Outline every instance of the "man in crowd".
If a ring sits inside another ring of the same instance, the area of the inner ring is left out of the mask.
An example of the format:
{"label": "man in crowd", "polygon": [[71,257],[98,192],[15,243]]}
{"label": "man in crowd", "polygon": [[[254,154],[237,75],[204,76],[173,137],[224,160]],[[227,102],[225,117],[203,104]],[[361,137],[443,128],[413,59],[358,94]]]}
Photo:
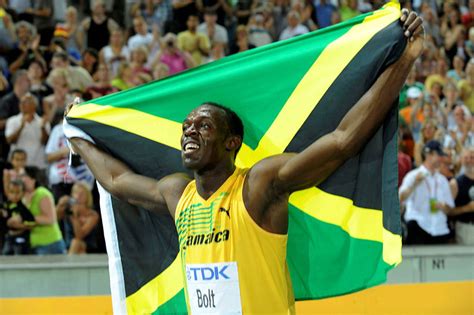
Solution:
{"label": "man in crowd", "polygon": [[[234,162],[243,140],[243,126],[239,117],[232,111],[218,104],[207,102],[192,111],[183,122],[183,132],[181,140],[181,155],[184,166],[194,172],[194,180],[183,174],[173,174],[158,181],[132,172],[126,165],[100,150],[89,142],[78,138],[71,138],[73,149],[82,156],[102,186],[115,196],[158,213],[169,213],[175,218],[183,265],[183,272],[187,273],[186,292],[189,311],[196,312],[199,308],[200,285],[196,278],[200,267],[215,270],[226,266],[230,281],[216,279],[213,284],[217,298],[212,300],[217,312],[247,313],[294,313],[294,299],[286,263],[286,248],[288,225],[288,200],[292,192],[311,187],[321,182],[350,157],[356,154],[380,126],[391,108],[416,58],[421,54],[423,43],[422,21],[413,13],[404,12],[401,19],[405,29],[405,35],[409,40],[405,51],[398,61],[386,69],[370,89],[343,118],[336,130],[318,139],[303,152],[296,154],[281,154],[262,160],[249,169],[236,168]],[[199,242],[204,236],[208,234],[206,242]],[[197,218],[204,218],[209,224],[203,223]]]}
{"label": "man in crowd", "polygon": [[446,213],[455,205],[449,189],[449,183],[447,179],[439,173],[438,169],[440,165],[440,158],[445,155],[439,142],[434,139],[425,144],[422,154],[423,164],[406,175],[399,190],[400,201],[406,204],[406,211],[404,217],[407,224],[408,233],[406,243],[409,244],[426,244],[447,243],[450,237],[450,231],[448,226]]}
{"label": "man in crowd", "polygon": [[208,56],[211,47],[209,39],[207,35],[202,33],[197,32],[197,27],[199,23],[199,18],[195,15],[189,15],[187,22],[188,31],[180,32],[177,37],[178,48],[191,54],[196,65],[200,65],[203,63],[204,57]]}

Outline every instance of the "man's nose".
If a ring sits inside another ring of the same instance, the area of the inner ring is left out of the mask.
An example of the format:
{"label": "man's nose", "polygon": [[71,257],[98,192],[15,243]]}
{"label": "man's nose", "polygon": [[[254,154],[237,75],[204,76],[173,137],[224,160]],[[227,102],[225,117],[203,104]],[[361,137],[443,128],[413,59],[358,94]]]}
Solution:
{"label": "man's nose", "polygon": [[185,129],[184,134],[185,136],[196,135],[197,133],[196,128],[195,130],[195,126],[196,125],[192,124],[187,128]]}

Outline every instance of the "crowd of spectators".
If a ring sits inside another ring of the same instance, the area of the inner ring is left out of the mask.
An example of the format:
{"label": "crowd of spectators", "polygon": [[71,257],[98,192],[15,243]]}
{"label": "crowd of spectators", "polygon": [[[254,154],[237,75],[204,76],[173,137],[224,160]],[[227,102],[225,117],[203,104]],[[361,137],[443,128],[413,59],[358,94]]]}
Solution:
{"label": "crowd of spectators", "polygon": [[[130,88],[244,51],[326,27],[381,7],[385,1],[350,0],[53,0],[0,0],[0,166],[3,170],[0,218],[0,249],[3,254],[46,254],[104,252],[105,248],[102,234],[97,192],[92,175],[80,158],[70,155],[61,124],[65,106],[77,97],[87,100]],[[474,126],[473,122],[474,100],[474,1],[415,1],[401,4],[419,12],[423,18],[427,36],[425,51],[413,69],[400,95],[400,122],[399,179],[401,204],[408,233],[406,242],[410,244],[421,243],[454,242],[454,230],[458,232],[457,242],[472,242],[474,215],[474,150]]]}

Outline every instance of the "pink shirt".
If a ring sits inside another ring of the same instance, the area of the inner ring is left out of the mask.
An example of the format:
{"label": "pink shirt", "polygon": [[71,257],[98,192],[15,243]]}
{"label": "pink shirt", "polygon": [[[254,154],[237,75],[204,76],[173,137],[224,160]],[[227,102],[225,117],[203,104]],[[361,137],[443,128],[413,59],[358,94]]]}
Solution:
{"label": "pink shirt", "polygon": [[165,64],[169,67],[169,74],[172,75],[176,73],[178,73],[187,69],[188,68],[185,61],[184,57],[180,54],[167,54],[163,53],[160,58],[160,61]]}

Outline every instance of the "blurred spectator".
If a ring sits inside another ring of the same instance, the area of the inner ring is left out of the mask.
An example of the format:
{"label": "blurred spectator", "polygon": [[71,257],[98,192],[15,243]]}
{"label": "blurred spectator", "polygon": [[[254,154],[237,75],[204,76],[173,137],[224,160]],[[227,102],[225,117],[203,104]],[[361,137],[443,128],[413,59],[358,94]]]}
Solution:
{"label": "blurred spectator", "polygon": [[258,47],[272,43],[273,39],[268,29],[266,28],[263,13],[261,12],[256,12],[251,18],[248,25],[248,35],[249,33],[248,39],[249,43],[257,47]]}
{"label": "blurred spectator", "polygon": [[36,28],[29,23],[24,21],[20,21],[15,25],[17,38],[17,42],[14,48],[10,51],[6,57],[7,61],[9,65],[9,71],[12,73],[16,72],[19,69],[27,69],[31,61],[35,59],[42,60],[43,58],[40,50],[39,49],[40,37],[36,33]]}
{"label": "blurred spectator", "polygon": [[10,158],[10,161],[12,168],[5,168],[3,171],[3,181],[4,193],[6,197],[8,185],[11,181],[21,179],[25,172],[26,163],[27,159],[27,154],[25,150],[21,149],[17,149],[13,151]]}
{"label": "blurred spectator", "polygon": [[26,9],[26,13],[32,14],[33,18],[33,22],[41,36],[41,45],[48,45],[52,37],[54,29],[54,11],[53,0],[36,0],[32,2],[32,7]]}
{"label": "blurred spectator", "polygon": [[148,49],[144,46],[139,46],[131,51],[130,62],[130,64],[132,71],[134,75],[137,75],[141,73],[150,74],[150,72],[146,65],[148,58]]}
{"label": "blurred spectator", "polygon": [[337,8],[326,0],[320,0],[318,5],[317,3],[316,8],[316,13],[318,25],[319,28],[324,28],[329,26],[332,25],[332,21],[333,13],[337,12]]}
{"label": "blurred spectator", "polygon": [[70,91],[69,85],[67,79],[67,71],[61,68],[53,69],[50,74],[51,84],[53,89],[53,93],[43,99],[43,110],[45,118],[50,122],[53,126],[61,122],[64,115],[65,106],[73,101],[74,98]]}
{"label": "blurred spectator", "polygon": [[96,98],[113,93],[119,91],[110,84],[110,76],[108,68],[105,63],[100,63],[97,70],[94,76],[94,83],[87,88],[83,96],[85,100],[90,100]]}
{"label": "blurred spectator", "polygon": [[87,17],[82,21],[81,25],[83,32],[79,32],[79,40],[82,44],[86,40],[86,47],[95,49],[99,52],[108,43],[110,35],[112,31],[118,28],[118,24],[112,19],[106,16],[104,0],[91,0],[91,11],[92,17]]}
{"label": "blurred spectator", "polygon": [[4,54],[8,49],[12,48],[16,40],[16,32],[15,27],[12,16],[8,13],[6,4],[4,0],[0,2],[0,53]]}
{"label": "blurred spectator", "polygon": [[465,45],[466,49],[466,52],[468,56],[468,58],[474,58],[474,27],[471,27],[469,30],[468,41],[467,39]]}
{"label": "blurred spectator", "polygon": [[41,173],[39,169],[35,167],[26,167],[23,179],[25,186],[25,196],[23,199],[25,204],[34,217],[36,224],[31,230],[30,235],[30,243],[33,253],[38,255],[57,254],[66,254],[66,249],[65,244],[57,221],[57,217],[55,209],[53,196],[49,190],[42,186],[41,178]]}
{"label": "blurred spectator", "polygon": [[172,0],[173,16],[173,25],[171,25],[171,29],[174,33],[178,33],[186,30],[187,26],[187,23],[189,16],[194,15],[194,17],[198,13],[195,0]]}
{"label": "blurred spectator", "polygon": [[4,255],[22,255],[30,253],[30,231],[36,223],[34,217],[21,201],[25,192],[24,183],[20,180],[9,181],[6,187],[6,194],[7,200],[3,203],[3,207],[0,211],[6,220],[8,228],[8,232],[5,236],[5,240],[2,253]]}
{"label": "blurred spectator", "polygon": [[441,156],[444,155],[441,145],[438,141],[433,140],[426,143],[422,153],[423,163],[420,167],[408,173],[405,177],[399,190],[400,197],[400,201],[406,204],[406,211],[404,217],[407,224],[408,233],[406,241],[407,244],[428,244],[445,243],[449,241],[450,233],[447,222],[447,217],[445,213],[450,211],[454,204],[449,188],[448,180],[442,175],[438,171]]}
{"label": "blurred spectator", "polygon": [[232,15],[232,9],[228,2],[225,0],[196,0],[196,7],[201,14],[203,14],[207,11],[210,10],[214,11],[217,15],[217,23],[221,25],[225,24],[226,17],[227,13],[229,16]]}
{"label": "blurred spectator", "polygon": [[93,80],[90,74],[83,68],[79,66],[71,66],[68,56],[65,52],[58,52],[54,54],[51,65],[53,70],[47,78],[47,82],[51,87],[53,84],[52,79],[52,75],[55,69],[61,69],[65,71],[65,75],[70,90],[75,90],[84,91],[88,86],[92,84]]}
{"label": "blurred spectator", "polygon": [[[45,73],[47,72],[46,67],[41,61],[37,60],[33,60],[30,64],[28,68],[28,77],[30,81],[30,91],[38,100],[41,105],[44,98],[52,93],[52,90],[50,86],[46,84],[45,79]],[[42,113],[42,107],[40,107],[39,113]]]}
{"label": "blurred spectator", "polygon": [[184,52],[188,52],[192,57],[194,61],[195,65],[199,65],[203,63],[203,58],[209,55],[210,47],[210,43],[209,39],[206,34],[200,33],[197,32],[197,27],[199,23],[199,18],[195,15],[189,15],[187,22],[187,31],[180,32],[177,37],[177,42],[178,48]]}
{"label": "blurred spectator", "polygon": [[83,48],[83,44],[80,40],[79,34],[80,32],[80,25],[78,21],[77,11],[75,7],[69,6],[66,11],[65,19],[65,23],[60,23],[56,25],[54,36],[61,36],[67,39],[66,46],[67,52],[71,55],[78,59]]}
{"label": "blurred spectator", "polygon": [[135,35],[131,36],[128,41],[128,47],[130,51],[131,51],[139,47],[144,46],[150,48],[151,44],[153,40],[153,34],[148,31],[146,23],[144,18],[140,16],[133,18],[133,24]]}
{"label": "blurred spectator", "polygon": [[35,166],[41,169],[45,169],[46,165],[44,147],[50,131],[50,125],[46,118],[39,117],[36,113],[36,108],[38,105],[38,101],[32,94],[28,93],[21,98],[20,103],[20,113],[7,119],[5,133],[6,140],[10,145],[10,153],[19,148],[25,150],[27,153],[27,165]]}
{"label": "blurred spectator", "polygon": [[168,74],[171,75],[175,74],[190,68],[194,67],[194,61],[190,54],[185,51],[181,51],[177,46],[177,39],[175,34],[169,33],[164,36],[163,41],[163,48],[158,54],[152,64],[153,69],[157,64],[165,64],[168,68]]}
{"label": "blurred spectator", "polygon": [[147,26],[158,26],[158,30],[164,30],[166,22],[172,18],[172,11],[171,0],[145,0],[141,10],[141,15],[145,18]]}
{"label": "blurred spectator", "polygon": [[129,63],[127,62],[122,62],[118,70],[118,72],[115,78],[111,81],[111,85],[115,88],[119,90],[119,91],[128,89],[134,87],[136,83],[135,84],[136,81],[133,75],[133,73]]}
{"label": "blurred spectator", "polygon": [[343,0],[340,8],[339,11],[341,17],[341,21],[345,21],[349,19],[353,18],[361,14],[361,13],[358,9],[358,1],[356,0]]}
{"label": "blurred spectator", "polygon": [[462,42],[464,44],[465,27],[461,24],[461,16],[458,5],[452,2],[446,2],[444,6],[450,9],[444,13],[445,15],[442,20],[441,27],[441,33],[444,38],[444,49],[447,57],[452,63],[453,57],[459,53],[459,49],[458,44]]}
{"label": "blurred spectator", "polygon": [[13,76],[12,81],[13,87],[13,91],[9,93],[0,99],[0,156],[6,161],[9,149],[9,146],[5,138],[5,128],[7,119],[19,113],[19,107],[20,99],[27,93],[30,88],[30,81],[26,70],[18,70]]}
{"label": "blurred spectator", "polygon": [[81,67],[85,69],[91,76],[96,72],[99,61],[98,54],[97,50],[96,50],[92,48],[88,48],[82,53]]}
{"label": "blurred spectator", "polygon": [[224,45],[224,48],[228,47],[228,37],[227,30],[221,25],[217,24],[217,14],[212,10],[206,10],[204,14],[204,22],[199,25],[196,32],[202,33],[207,35],[210,40],[211,46],[215,43],[220,43]]}
{"label": "blurred spectator", "polygon": [[456,125],[454,114],[455,107],[462,107],[466,115],[470,115],[470,111],[460,100],[458,96],[459,95],[457,87],[453,83],[449,83],[444,86],[443,93],[445,97],[441,100],[440,104],[440,108],[443,112],[446,119],[444,123],[444,127],[448,130],[453,129]]}
{"label": "blurred spectator", "polygon": [[435,42],[437,46],[441,46],[443,43],[443,37],[441,36],[441,32],[438,19],[433,10],[434,9],[427,4],[425,6],[424,4],[421,13],[422,18],[423,16],[423,28],[424,26],[426,36],[430,36]]}
{"label": "blurred spectator", "polygon": [[[234,9],[234,14],[237,19],[237,24],[240,25],[247,25],[252,12],[252,10],[255,7],[254,2],[256,3],[256,1],[250,0],[237,0]],[[275,4],[275,8],[283,10],[282,2],[286,1],[288,2],[285,8],[288,7],[289,9],[289,1],[287,0],[277,0]],[[287,12],[283,12],[284,15]]]}
{"label": "blurred spectator", "polygon": [[[402,109],[409,105],[408,102],[407,97],[407,93],[409,89],[413,87],[418,89],[421,92],[425,91],[424,90],[424,84],[416,80],[416,69],[417,68],[413,67],[408,75],[407,79],[400,92],[399,101],[399,108]],[[421,93],[417,93],[413,88],[411,91],[411,96],[415,95],[415,99],[421,96]]]}
{"label": "blurred spectator", "polygon": [[412,170],[412,162],[410,156],[404,152],[403,151],[404,147],[403,149],[402,135],[400,131],[398,137],[399,141],[397,158],[398,162],[398,186],[399,188],[404,178],[408,172]]}
{"label": "blurred spectator", "polygon": [[216,43],[213,43],[209,57],[206,60],[207,63],[219,60],[225,57],[224,44],[218,42],[214,42]]}
{"label": "blurred spectator", "polygon": [[92,209],[93,203],[92,193],[87,185],[81,182],[77,182],[72,186],[71,196],[63,196],[59,201],[57,207],[58,218],[65,220],[66,239],[68,240],[69,246],[68,254],[83,254],[97,250],[97,239],[95,230],[99,221],[99,216],[97,212]]}
{"label": "blurred spectator", "polygon": [[71,165],[69,165],[69,149],[67,145],[67,140],[64,134],[62,124],[54,126],[45,149],[45,151],[49,165],[48,172],[48,181],[52,191],[55,200],[59,200],[62,196],[71,194],[71,189],[74,183],[80,181],[87,182],[89,186],[94,184],[94,179],[91,173],[87,167],[82,161],[79,156],[73,156],[71,159]]}
{"label": "blurred spectator", "polygon": [[[306,27],[307,29],[312,31],[317,29],[315,5],[311,0],[298,0],[294,1],[291,9],[299,14],[300,19],[300,23]],[[281,35],[281,31],[279,29],[277,33]]]}
{"label": "blurred spectator", "polygon": [[309,32],[308,28],[300,23],[300,15],[295,11],[290,11],[288,14],[288,25],[282,32],[279,39],[282,40],[288,39],[299,35],[305,34]]}
{"label": "blurred spectator", "polygon": [[444,146],[455,150],[459,154],[462,148],[466,144],[466,140],[468,140],[469,133],[471,129],[471,116],[465,117],[467,116],[464,110],[461,106],[456,106],[453,111],[454,119],[454,127],[453,127],[447,131],[449,132],[446,136]]}
{"label": "blurred spectator", "polygon": [[414,151],[414,161],[416,166],[421,166],[423,161],[422,157],[422,153],[423,149],[428,142],[432,140],[437,140],[438,137],[437,133],[438,129],[437,127],[438,125],[436,121],[432,119],[428,119],[424,121],[424,122],[421,128],[420,136],[418,140],[415,144]]}
{"label": "blurred spectator", "polygon": [[230,54],[234,54],[240,52],[246,51],[250,49],[255,48],[255,46],[249,42],[249,37],[247,28],[243,25],[239,25],[236,30],[236,44],[232,45],[230,50]]}
{"label": "blurred spectator", "polygon": [[439,88],[441,88],[448,82],[449,78],[447,77],[447,73],[448,67],[446,59],[445,59],[441,57],[436,60],[436,68],[435,73],[432,74],[427,77],[425,83],[426,90],[429,92],[432,92],[434,86],[437,82]]}
{"label": "blurred spectator", "polygon": [[464,149],[461,156],[461,160],[464,173],[455,178],[450,181],[450,185],[453,197],[455,200],[455,207],[449,213],[456,222],[455,227],[456,240],[459,244],[468,245],[474,245],[474,147],[469,147]]}
{"label": "blurred spectator", "polygon": [[118,68],[122,62],[129,60],[130,53],[129,49],[125,44],[123,33],[123,31],[119,29],[113,30],[110,36],[109,45],[105,46],[100,52],[99,57],[100,62],[103,62],[107,64],[112,76],[113,77],[117,75]]}
{"label": "blurred spectator", "polygon": [[474,61],[472,58],[468,63],[466,69],[466,78],[459,81],[458,86],[460,93],[460,98],[469,109],[471,113],[474,113]]}
{"label": "blurred spectator", "polygon": [[167,65],[160,62],[157,62],[153,68],[152,75],[152,76],[154,80],[159,80],[169,76],[170,75],[169,71],[170,71],[168,66]]}
{"label": "blurred spectator", "polygon": [[455,55],[453,61],[453,69],[452,69],[447,72],[447,77],[451,79],[451,81],[456,83],[461,80],[465,78],[464,68],[465,64],[464,59],[457,55]]}

